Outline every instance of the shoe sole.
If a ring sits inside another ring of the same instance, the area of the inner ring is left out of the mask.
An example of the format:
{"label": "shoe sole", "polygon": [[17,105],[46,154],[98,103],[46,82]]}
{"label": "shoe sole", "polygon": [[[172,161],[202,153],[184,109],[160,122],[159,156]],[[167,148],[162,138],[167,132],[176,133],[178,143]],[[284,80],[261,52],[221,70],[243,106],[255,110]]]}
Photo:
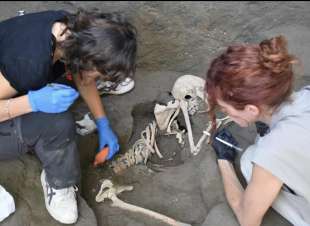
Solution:
{"label": "shoe sole", "polygon": [[57,221],[63,224],[73,224],[77,222],[78,221],[61,221],[56,218],[58,217],[54,217],[56,216],[52,214],[49,210],[47,201],[45,197],[46,197],[46,193],[45,189],[46,187],[46,183],[45,183],[43,178],[43,174],[41,172],[41,178],[40,176],[41,181],[42,189],[43,187],[44,199],[46,208],[49,214]]}

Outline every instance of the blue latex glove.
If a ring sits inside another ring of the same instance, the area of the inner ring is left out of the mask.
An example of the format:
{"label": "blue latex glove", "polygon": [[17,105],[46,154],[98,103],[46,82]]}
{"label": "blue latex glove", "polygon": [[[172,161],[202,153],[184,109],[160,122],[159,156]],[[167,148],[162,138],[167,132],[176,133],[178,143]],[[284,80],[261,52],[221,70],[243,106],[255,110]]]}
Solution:
{"label": "blue latex glove", "polygon": [[29,101],[33,112],[37,112],[39,111],[47,113],[58,113],[66,111],[74,101],[79,95],[77,91],[74,89],[68,86],[60,84],[52,83],[38,90],[34,91],[29,91],[28,94]]}
{"label": "blue latex glove", "polygon": [[111,128],[108,121],[107,117],[104,116],[96,120],[96,123],[99,134],[99,151],[106,146],[108,146],[109,150],[107,160],[110,160],[119,150],[118,138],[117,137]]}

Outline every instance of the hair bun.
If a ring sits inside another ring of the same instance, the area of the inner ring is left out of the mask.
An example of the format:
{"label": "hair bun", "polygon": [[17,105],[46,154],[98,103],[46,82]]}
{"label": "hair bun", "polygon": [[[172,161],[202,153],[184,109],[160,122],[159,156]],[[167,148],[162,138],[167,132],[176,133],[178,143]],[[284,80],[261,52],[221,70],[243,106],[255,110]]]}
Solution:
{"label": "hair bun", "polygon": [[296,61],[294,56],[289,54],[287,48],[287,42],[283,35],[281,35],[270,39],[262,41],[259,45],[261,49],[262,62],[264,66],[276,74],[281,73],[290,69],[292,64]]}

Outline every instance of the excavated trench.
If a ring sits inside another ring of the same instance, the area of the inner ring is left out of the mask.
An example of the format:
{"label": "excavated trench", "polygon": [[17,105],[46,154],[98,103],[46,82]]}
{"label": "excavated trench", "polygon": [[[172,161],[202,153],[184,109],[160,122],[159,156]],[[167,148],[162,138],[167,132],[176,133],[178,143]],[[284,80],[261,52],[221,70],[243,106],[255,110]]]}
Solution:
{"label": "excavated trench", "polygon": [[[1,20],[14,16],[18,10],[25,9],[26,13],[44,10],[65,9],[73,12],[79,7],[91,8],[96,7],[105,11],[123,11],[137,27],[139,47],[137,63],[138,73],[136,91],[120,96],[113,96],[106,98],[104,103],[112,125],[119,136],[122,149],[120,155],[125,153],[141,135],[141,133],[154,118],[153,112],[156,101],[166,103],[166,99],[156,99],[155,94],[162,91],[162,87],[170,89],[177,76],[185,74],[193,74],[204,78],[207,70],[212,59],[231,43],[250,42],[257,42],[280,33],[286,35],[293,53],[300,57],[304,64],[306,76],[309,66],[305,63],[308,58],[307,43],[310,36],[309,28],[310,10],[309,6],[301,2],[282,3],[272,2],[178,2],[114,2],[41,1],[37,2],[16,2],[12,4],[8,2],[1,2]],[[110,167],[110,162],[96,169],[91,166],[98,146],[98,138],[96,132],[83,137],[78,136],[82,173],[81,190],[82,197],[88,202],[80,201],[80,221],[75,225],[100,226],[164,226],[162,224],[140,215],[110,207],[110,203],[96,203],[94,200],[102,179],[111,178],[121,184],[135,184],[134,191],[119,195],[122,200],[157,211],[184,222],[197,226],[211,226],[218,225],[233,226],[238,225],[229,207],[226,206],[221,180],[216,163],[214,154],[205,147],[197,157],[190,156],[187,133],[185,136],[185,146],[181,147],[173,135],[168,136],[158,135],[156,141],[164,158],[160,159],[154,154],[150,156],[147,166],[141,165],[129,168],[119,176],[114,174]],[[2,225],[9,226],[24,226],[26,222],[34,226],[40,226],[44,221],[46,226],[59,225],[48,214],[45,208],[39,176],[41,169],[39,161],[32,156],[26,156],[23,162],[19,160],[0,164],[0,181],[16,198],[18,212]],[[191,116],[195,144],[206,126],[207,120],[206,113]],[[285,226],[290,225],[275,212],[269,212],[263,224],[264,226],[277,225]],[[249,132],[235,127],[235,134],[241,136],[241,146],[245,147],[250,144],[250,138],[255,136],[255,130],[250,137]],[[178,120],[181,127],[185,127],[184,118],[180,112]],[[301,82],[309,85],[310,79]],[[25,175],[21,181],[19,175]]]}

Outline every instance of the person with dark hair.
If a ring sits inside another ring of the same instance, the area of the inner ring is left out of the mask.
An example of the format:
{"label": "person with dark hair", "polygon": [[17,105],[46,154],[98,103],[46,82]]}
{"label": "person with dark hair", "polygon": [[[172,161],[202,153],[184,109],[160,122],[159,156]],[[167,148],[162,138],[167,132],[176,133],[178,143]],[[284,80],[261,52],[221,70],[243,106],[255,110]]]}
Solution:
{"label": "person with dark hair", "polygon": [[225,52],[213,60],[206,76],[206,83],[205,88],[209,105],[208,113],[213,122],[213,128],[215,128],[215,112],[217,108],[228,115],[236,123],[242,127],[246,127],[255,122],[258,134],[255,143],[247,148],[241,158],[241,171],[248,184],[244,190],[238,179],[233,165],[236,155],[236,150],[218,141],[217,137],[234,145],[239,144],[227,128],[218,131],[214,130],[211,143],[216,154],[219,168],[222,176],[226,197],[240,224],[244,226],[259,226],[267,210],[272,207],[292,224],[300,226],[310,225],[310,154],[309,150],[310,124],[310,86],[306,86],[298,91],[293,91],[293,64],[298,62],[296,58],[288,53],[286,39],[282,36],[278,36],[255,44],[243,44],[228,47]]}
{"label": "person with dark hair", "polygon": [[[87,104],[96,121],[99,137],[99,150],[108,147],[108,160],[112,158],[119,150],[118,138],[111,128],[109,121],[105,113],[96,85],[97,80],[110,81],[116,86],[126,78],[132,78],[135,72],[135,63],[137,47],[136,30],[120,13],[102,13],[97,10],[87,11],[80,9],[75,14],[64,11],[47,11],[27,14],[2,21],[0,25],[0,107],[0,160],[17,158],[22,154],[31,150],[35,152],[43,166],[41,177],[46,207],[51,216],[61,223],[70,224],[76,222],[78,215],[75,191],[77,185],[80,181],[80,168],[79,155],[76,142],[75,123],[71,114],[68,109],[80,94]],[[71,86],[57,83],[64,74],[71,74],[75,85]]]}

